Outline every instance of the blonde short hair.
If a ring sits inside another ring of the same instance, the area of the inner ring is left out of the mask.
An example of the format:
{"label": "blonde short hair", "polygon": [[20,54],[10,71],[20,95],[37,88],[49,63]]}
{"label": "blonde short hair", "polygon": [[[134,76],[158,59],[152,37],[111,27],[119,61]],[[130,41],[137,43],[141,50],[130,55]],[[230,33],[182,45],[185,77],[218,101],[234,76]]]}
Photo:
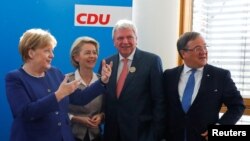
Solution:
{"label": "blonde short hair", "polygon": [[54,36],[48,31],[42,29],[36,28],[32,29],[30,29],[23,33],[23,34],[20,38],[19,44],[18,49],[19,47],[19,52],[21,55],[23,61],[25,62],[30,58],[28,54],[29,50],[34,50],[38,48],[42,48],[47,46],[48,45],[52,45],[54,49],[55,45],[56,47],[57,42]]}
{"label": "blonde short hair", "polygon": [[78,54],[81,50],[81,47],[85,44],[89,43],[94,45],[96,49],[97,53],[98,56],[99,52],[99,43],[93,38],[86,36],[82,36],[84,37],[78,37],[74,42],[71,48],[70,53],[70,57],[72,65],[76,68],[79,68],[79,64],[76,60],[75,62],[74,56]]}

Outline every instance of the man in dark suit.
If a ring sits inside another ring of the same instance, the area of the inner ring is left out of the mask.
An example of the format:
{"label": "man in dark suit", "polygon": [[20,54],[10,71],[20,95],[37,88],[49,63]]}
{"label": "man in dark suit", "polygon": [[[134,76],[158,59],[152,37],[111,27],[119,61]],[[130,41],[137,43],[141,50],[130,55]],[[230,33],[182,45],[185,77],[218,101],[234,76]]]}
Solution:
{"label": "man in dark suit", "polygon": [[[234,124],[239,120],[243,113],[245,108],[243,100],[232,79],[229,71],[224,69],[207,64],[207,56],[208,52],[206,43],[203,37],[198,32],[186,32],[177,40],[177,46],[178,52],[185,64],[172,69],[165,70],[164,75],[164,85],[167,103],[167,130],[166,135],[167,141],[203,141],[207,139],[207,129],[208,125],[213,124],[230,125]],[[189,105],[184,105],[186,84],[193,69],[195,69],[194,74],[195,81]],[[223,104],[227,107],[227,111],[220,117],[218,115]],[[188,110],[184,110],[186,107]]]}
{"label": "man in dark suit", "polygon": [[[113,29],[112,37],[114,42],[114,44],[118,51],[118,53],[106,59],[107,62],[113,62],[112,73],[109,83],[107,85],[107,94],[104,94],[105,100],[105,115],[104,138],[105,141],[157,141],[162,137],[164,124],[163,123],[164,115],[165,111],[163,90],[162,83],[162,73],[163,75],[161,60],[157,55],[143,51],[137,48],[137,33],[135,25],[131,21],[125,20],[119,20]],[[119,83],[124,64],[123,60],[128,59],[126,79],[121,90],[116,86],[120,84]]]}

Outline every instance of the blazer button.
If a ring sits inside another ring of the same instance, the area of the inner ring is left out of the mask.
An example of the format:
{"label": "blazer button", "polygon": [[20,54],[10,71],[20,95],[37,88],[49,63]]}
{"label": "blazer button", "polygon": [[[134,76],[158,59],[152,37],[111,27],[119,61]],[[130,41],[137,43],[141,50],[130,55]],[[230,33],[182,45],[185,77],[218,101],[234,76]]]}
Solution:
{"label": "blazer button", "polygon": [[58,122],[58,126],[61,126],[61,122]]}

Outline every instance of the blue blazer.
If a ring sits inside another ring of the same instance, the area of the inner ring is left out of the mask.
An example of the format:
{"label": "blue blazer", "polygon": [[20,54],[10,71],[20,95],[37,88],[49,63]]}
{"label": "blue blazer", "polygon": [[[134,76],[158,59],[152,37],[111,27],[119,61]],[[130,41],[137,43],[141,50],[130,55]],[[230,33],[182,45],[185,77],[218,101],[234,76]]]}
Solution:
{"label": "blue blazer", "polygon": [[98,81],[83,91],[79,89],[69,96],[71,97],[66,97],[59,102],[57,102],[54,92],[57,90],[60,84],[64,78],[64,75],[56,68],[52,67],[52,68],[46,71],[45,77],[38,78],[28,75],[22,68],[12,71],[7,74],[5,79],[6,83],[6,92],[8,100],[12,113],[13,117],[13,121],[11,131],[10,141],[74,141],[70,125],[68,114],[68,106],[69,102],[75,104],[86,104],[94,98],[105,91],[105,89],[99,81]]}
{"label": "blue blazer", "polygon": [[[245,108],[243,100],[232,79],[229,71],[209,65],[205,65],[201,82],[199,90],[197,95],[188,112],[185,114],[182,108],[181,102],[179,97],[178,88],[179,81],[181,73],[183,69],[183,65],[172,69],[169,69],[164,72],[164,85],[167,103],[167,121],[166,125],[167,129],[166,134],[167,141],[184,141],[184,129],[186,129],[187,137],[187,141],[206,141],[200,134],[206,131],[209,124],[235,124],[239,120],[243,113]],[[219,113],[223,103],[228,109],[225,113],[220,119],[219,117]]]}
{"label": "blue blazer", "polygon": [[161,134],[163,130],[163,121],[165,113],[164,106],[164,98],[162,84],[162,74],[163,74],[161,61],[159,57],[153,54],[136,49],[134,57],[131,66],[135,68],[135,71],[130,71],[127,77],[122,91],[119,100],[116,96],[117,73],[119,62],[119,55],[117,54],[105,60],[108,62],[113,61],[112,75],[111,75],[109,83],[107,85],[107,94],[105,94],[105,117],[104,140],[107,141],[116,141],[117,136],[121,137],[122,141],[149,141],[153,140]]}

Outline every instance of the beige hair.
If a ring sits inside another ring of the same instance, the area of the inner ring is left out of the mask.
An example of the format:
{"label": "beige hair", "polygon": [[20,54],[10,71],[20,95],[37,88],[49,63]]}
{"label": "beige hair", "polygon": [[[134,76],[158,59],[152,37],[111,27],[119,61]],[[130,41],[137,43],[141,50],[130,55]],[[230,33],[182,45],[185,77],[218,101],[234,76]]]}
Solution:
{"label": "beige hair", "polygon": [[76,68],[79,68],[79,62],[75,61],[74,56],[78,54],[81,50],[81,48],[84,44],[89,43],[94,45],[96,49],[97,53],[98,56],[99,52],[99,43],[93,38],[86,36],[82,36],[84,37],[79,37],[76,39],[71,47],[70,53],[70,57],[72,65]]}
{"label": "beige hair", "polygon": [[48,31],[42,29],[36,28],[32,29],[30,29],[23,33],[23,34],[20,38],[19,44],[18,49],[19,47],[19,52],[21,55],[23,61],[26,62],[29,58],[30,60],[29,54],[29,50],[36,50],[38,48],[42,48],[47,46],[48,45],[52,45],[54,49],[55,45],[56,47],[57,42],[54,36]]}

